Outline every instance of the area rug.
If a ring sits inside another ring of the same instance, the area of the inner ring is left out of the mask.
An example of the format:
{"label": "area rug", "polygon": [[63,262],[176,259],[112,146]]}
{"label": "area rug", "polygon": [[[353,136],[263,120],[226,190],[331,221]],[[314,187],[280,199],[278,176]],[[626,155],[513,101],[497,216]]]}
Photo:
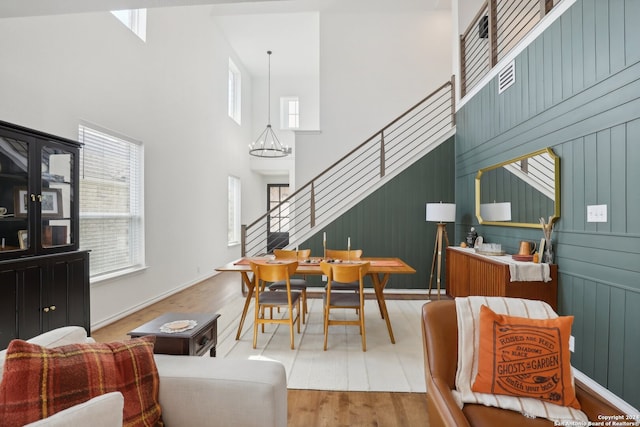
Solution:
{"label": "area rug", "polygon": [[[322,299],[308,299],[309,312],[306,323],[301,325],[301,334],[295,333],[295,350],[290,350],[289,331],[288,325],[266,325],[265,333],[258,332],[257,349],[252,349],[253,331],[253,301],[239,340],[235,340],[244,298],[239,298],[220,311],[221,316],[218,320],[218,334],[217,357],[241,359],[269,359],[281,362],[286,369],[288,388],[295,389],[354,391],[424,392],[425,388],[421,324],[421,309],[426,300],[386,300],[396,344],[391,344],[385,321],[381,318],[376,300],[366,300],[365,307],[367,352],[362,351],[360,334],[357,326],[330,326],[327,351],[323,351]],[[350,310],[337,310],[337,315],[355,316]]]}

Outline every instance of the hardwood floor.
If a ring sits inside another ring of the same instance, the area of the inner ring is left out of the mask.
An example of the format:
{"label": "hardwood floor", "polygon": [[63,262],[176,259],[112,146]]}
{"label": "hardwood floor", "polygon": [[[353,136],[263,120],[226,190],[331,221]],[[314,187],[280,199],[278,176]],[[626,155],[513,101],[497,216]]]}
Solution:
{"label": "hardwood floor", "polygon": [[[424,393],[356,392],[340,392],[309,390],[288,390],[288,425],[292,427],[305,426],[334,427],[345,426],[382,426],[386,427],[429,426],[426,399]],[[240,276],[234,273],[222,273],[178,293],[100,329],[92,332],[92,337],[99,342],[128,339],[126,333],[166,312],[185,312],[217,311],[240,291]],[[425,294],[419,295],[394,294],[389,291],[387,298],[425,298]],[[310,293],[309,298],[317,296]]]}

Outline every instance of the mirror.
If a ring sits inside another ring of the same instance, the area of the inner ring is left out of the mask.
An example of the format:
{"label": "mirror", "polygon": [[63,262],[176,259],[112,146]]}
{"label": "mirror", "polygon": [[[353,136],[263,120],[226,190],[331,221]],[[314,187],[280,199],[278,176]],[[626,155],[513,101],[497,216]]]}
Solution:
{"label": "mirror", "polygon": [[560,215],[560,184],[559,180],[560,160],[549,147],[530,154],[479,170],[476,176],[475,183],[476,197],[475,204],[476,216],[480,224],[521,227],[540,228],[540,217],[556,222]]}

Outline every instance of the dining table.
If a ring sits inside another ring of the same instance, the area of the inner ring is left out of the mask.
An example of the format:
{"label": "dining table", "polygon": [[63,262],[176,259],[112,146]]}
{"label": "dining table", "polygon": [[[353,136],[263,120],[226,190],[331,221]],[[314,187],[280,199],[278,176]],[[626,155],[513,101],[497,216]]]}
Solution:
{"label": "dining table", "polygon": [[[375,295],[381,316],[385,320],[391,342],[395,345],[395,340],[385,301],[384,290],[392,274],[413,274],[417,271],[398,257],[363,257],[356,261],[343,261],[333,260],[333,262],[352,263],[369,262],[369,269],[367,275],[371,278]],[[250,262],[254,260],[265,262],[285,263],[291,260],[277,260],[272,256],[264,256],[260,257],[244,257],[214,269],[220,272],[233,272],[241,274],[242,282],[247,288],[246,297],[236,337],[239,340],[249,306],[255,291],[255,282],[252,272]],[[296,270],[296,275],[323,275],[320,266],[321,258],[309,258],[298,262],[298,266]]]}

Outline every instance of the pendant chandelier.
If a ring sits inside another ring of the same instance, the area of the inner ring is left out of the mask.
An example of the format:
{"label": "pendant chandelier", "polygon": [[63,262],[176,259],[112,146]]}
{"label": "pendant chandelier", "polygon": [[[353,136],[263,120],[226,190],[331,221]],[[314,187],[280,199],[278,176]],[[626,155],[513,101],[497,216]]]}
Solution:
{"label": "pendant chandelier", "polygon": [[270,68],[270,57],[273,51],[267,51],[268,57],[268,98],[267,102],[268,106],[268,122],[266,128],[254,142],[249,145],[249,153],[254,156],[259,157],[274,158],[286,156],[291,153],[290,147],[281,144],[273,130],[271,125],[270,104],[271,83]]}

